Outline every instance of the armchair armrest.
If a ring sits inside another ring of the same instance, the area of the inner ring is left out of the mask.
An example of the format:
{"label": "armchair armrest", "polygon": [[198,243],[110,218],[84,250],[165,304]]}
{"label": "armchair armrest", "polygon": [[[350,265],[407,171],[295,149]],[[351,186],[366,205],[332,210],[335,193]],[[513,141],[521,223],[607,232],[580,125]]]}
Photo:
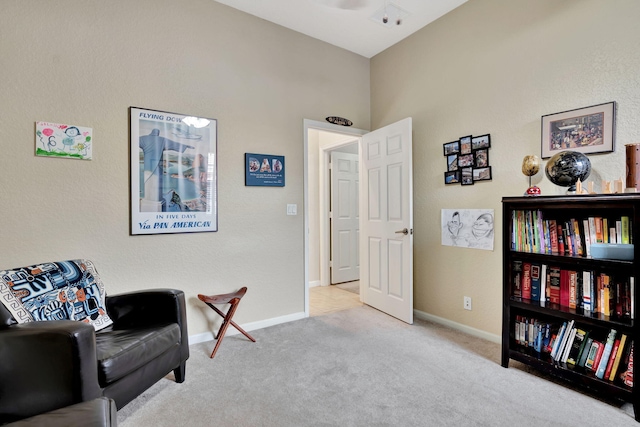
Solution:
{"label": "armchair armrest", "polygon": [[175,323],[179,325],[181,331],[182,353],[185,360],[188,356],[188,337],[186,315],[185,297],[183,291],[174,289],[151,289],[113,295],[107,295],[106,300],[107,311],[113,322],[113,329],[126,329],[134,327],[145,327]]}
{"label": "armchair armrest", "polygon": [[101,390],[98,383],[95,332],[93,326],[80,322],[64,321],[29,322],[0,328],[0,407],[0,423],[27,417],[101,396]]}

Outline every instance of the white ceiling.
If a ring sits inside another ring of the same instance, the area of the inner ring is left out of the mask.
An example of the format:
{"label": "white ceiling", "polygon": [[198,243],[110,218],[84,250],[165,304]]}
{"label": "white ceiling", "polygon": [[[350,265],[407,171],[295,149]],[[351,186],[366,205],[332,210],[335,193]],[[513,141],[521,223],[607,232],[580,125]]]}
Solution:
{"label": "white ceiling", "polygon": [[[370,58],[422,28],[426,25],[466,2],[468,0],[215,0],[221,3],[312,37]],[[386,8],[389,21],[386,25],[381,22]],[[402,20],[401,25],[395,25],[398,14]]]}

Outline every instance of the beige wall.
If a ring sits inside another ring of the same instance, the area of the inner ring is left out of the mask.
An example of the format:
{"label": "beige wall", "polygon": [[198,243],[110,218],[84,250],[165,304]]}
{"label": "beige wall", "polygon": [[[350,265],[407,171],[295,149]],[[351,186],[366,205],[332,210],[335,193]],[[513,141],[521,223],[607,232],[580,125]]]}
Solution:
{"label": "beige wall", "polygon": [[[640,33],[635,21],[640,12],[637,0],[472,0],[370,61],[353,54],[207,0],[171,1],[35,1],[3,0],[0,18],[0,134],[2,185],[0,269],[44,261],[82,257],[94,259],[111,293],[154,287],[179,287],[187,292],[190,336],[208,331],[208,313],[196,299],[197,293],[226,292],[247,284],[250,289],[236,317],[245,324],[303,312],[303,118],[321,121],[330,114],[350,118],[359,129],[377,128],[412,115],[414,127],[415,308],[422,312],[497,336],[500,332],[501,294],[501,196],[521,195],[528,184],[519,167],[525,154],[539,153],[541,115],[615,100],[618,104],[616,153],[591,156],[595,181],[616,179],[624,174],[624,144],[640,141],[639,53]],[[128,107],[132,106],[217,118],[218,122],[219,231],[214,233],[129,237]],[[465,187],[443,185],[444,159],[441,145],[464,135],[491,133],[493,181]],[[440,246],[440,210],[444,208],[495,208],[497,229],[494,252]],[[87,162],[34,157],[34,122],[40,120],[92,127],[94,131],[94,160]],[[245,151],[286,155],[286,188],[245,188],[242,164]],[[546,194],[561,194],[563,190],[551,185],[541,172],[534,179]],[[473,297],[473,312],[462,310],[462,296]],[[285,216],[287,203],[297,203],[299,216]]]}
{"label": "beige wall", "polygon": [[[369,60],[211,1],[117,0],[107,2],[74,0],[36,1],[3,0],[0,20],[0,135],[2,183],[0,269],[47,261],[84,257],[94,260],[110,293],[157,287],[182,288],[187,294],[189,335],[207,333],[213,313],[196,299],[198,293],[212,294],[234,290],[245,285],[250,289],[235,317],[243,324],[304,312],[303,225],[303,119],[322,120],[331,114],[349,118],[360,128],[369,128]],[[128,107],[132,106],[207,117],[218,119],[218,182],[219,232],[212,233],[140,236],[129,236],[129,164]],[[34,124],[38,120],[92,127],[94,133],[92,162],[34,157]],[[286,187],[280,188],[244,187],[244,152],[277,154],[286,156]],[[286,204],[298,204],[298,216],[286,216]]]}
{"label": "beige wall", "polygon": [[[600,188],[600,181],[618,179],[625,174],[624,144],[639,142],[640,92],[640,30],[636,22],[640,13],[640,2],[633,0],[517,0],[472,0],[372,59],[371,65],[372,128],[377,128],[408,116],[413,116],[414,202],[415,233],[414,280],[415,308],[431,315],[492,334],[500,335],[502,222],[501,197],[522,195],[527,187],[527,179],[521,172],[521,161],[526,154],[540,154],[540,122],[543,115],[611,101],[617,101],[616,151],[612,154],[590,156],[596,188]],[[494,180],[470,186],[444,186],[442,177],[446,167],[442,144],[469,134],[478,135],[491,133],[490,161]],[[493,252],[440,246],[440,211],[444,208],[494,208],[496,219],[495,248]],[[564,189],[553,186],[541,171],[534,179],[544,194],[562,194]],[[462,310],[464,295],[473,297],[473,311]]]}

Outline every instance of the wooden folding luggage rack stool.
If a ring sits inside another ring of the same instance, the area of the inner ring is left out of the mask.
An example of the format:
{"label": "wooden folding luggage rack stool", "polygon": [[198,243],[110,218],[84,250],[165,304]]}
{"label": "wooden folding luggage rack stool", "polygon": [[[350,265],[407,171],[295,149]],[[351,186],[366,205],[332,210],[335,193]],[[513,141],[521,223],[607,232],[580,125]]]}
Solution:
{"label": "wooden folding luggage rack stool", "polygon": [[[239,304],[241,299],[245,294],[247,290],[245,286],[235,292],[231,293],[207,296],[198,293],[198,298],[206,304],[224,319],[216,337],[217,342],[210,357],[213,359],[223,339],[229,325],[230,324],[254,343],[256,340],[232,320],[232,318]],[[213,304],[231,304],[226,314],[216,307]]]}

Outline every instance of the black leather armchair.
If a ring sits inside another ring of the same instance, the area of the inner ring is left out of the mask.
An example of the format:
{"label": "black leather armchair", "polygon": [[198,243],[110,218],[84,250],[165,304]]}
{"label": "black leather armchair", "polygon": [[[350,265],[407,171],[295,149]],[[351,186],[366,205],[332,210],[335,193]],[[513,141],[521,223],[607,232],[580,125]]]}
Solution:
{"label": "black leather armchair", "polygon": [[176,382],[184,382],[185,368],[189,353],[184,293],[178,290],[155,289],[116,295],[106,297],[107,312],[113,321],[113,325],[96,332],[93,326],[80,322],[65,320],[17,324],[7,309],[0,303],[0,424],[25,418],[102,396],[112,398],[119,409],[170,372],[174,372]]}

